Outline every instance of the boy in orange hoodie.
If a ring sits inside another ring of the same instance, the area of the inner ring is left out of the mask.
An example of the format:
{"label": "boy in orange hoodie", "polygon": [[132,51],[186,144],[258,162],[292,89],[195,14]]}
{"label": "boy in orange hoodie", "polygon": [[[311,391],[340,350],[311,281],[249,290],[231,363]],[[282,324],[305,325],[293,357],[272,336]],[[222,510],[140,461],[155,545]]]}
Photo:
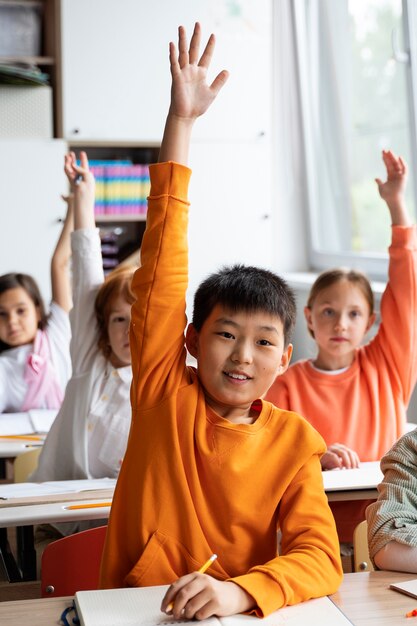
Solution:
{"label": "boy in orange hoodie", "polygon": [[[115,492],[102,563],[101,586],[108,587],[171,584],[160,608],[177,619],[181,617],[201,619],[251,611],[262,617],[283,606],[335,592],[342,578],[336,529],[323,488],[320,459],[326,448],[320,435],[299,415],[281,410],[261,399],[278,374],[287,369],[292,349],[289,339],[295,318],[294,296],[283,280],[269,271],[239,265],[221,270],[204,281],[195,294],[193,319],[186,332],[185,300],[187,285],[187,189],[191,172],[186,166],[192,127],[197,117],[205,112],[227,79],[227,72],[221,72],[209,86],[205,79],[214,48],[213,34],[199,59],[200,27],[197,23],[188,49],[184,28],[179,27],[179,54],[170,43],[172,85],[171,100],[158,165],[152,166],[147,225],[141,252],[142,265],[135,275],[132,287],[136,297],[132,312],[131,341],[133,380],[132,389],[132,424],[128,445]],[[206,574],[196,572],[212,553],[219,555]],[[197,361],[197,370],[186,365],[186,346]],[[277,529],[282,532],[281,553],[277,557]]]}

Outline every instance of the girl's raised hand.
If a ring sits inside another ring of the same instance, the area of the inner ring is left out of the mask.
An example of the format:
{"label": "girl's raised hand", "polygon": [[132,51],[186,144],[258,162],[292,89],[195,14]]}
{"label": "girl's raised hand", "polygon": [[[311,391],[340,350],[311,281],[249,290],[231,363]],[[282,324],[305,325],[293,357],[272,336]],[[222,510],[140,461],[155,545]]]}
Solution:
{"label": "girl's raised hand", "polygon": [[189,47],[184,27],[180,26],[178,30],[178,53],[174,43],[170,42],[170,63],[172,79],[170,114],[185,120],[194,120],[205,112],[211,104],[227,80],[229,74],[225,69],[219,73],[209,86],[206,80],[207,72],[212,58],[215,46],[215,35],[211,35],[202,54],[199,59],[200,50],[201,30],[200,24],[196,22]]}
{"label": "girl's raised hand", "polygon": [[75,153],[71,152],[65,155],[64,169],[70,184],[71,192],[74,196],[74,224],[75,230],[82,228],[89,228],[95,226],[94,214],[95,192],[95,180],[93,175],[89,169],[89,165],[87,155],[84,151],[80,151],[80,165],[77,165]]}
{"label": "girl's raised hand", "polygon": [[392,209],[396,210],[398,206],[404,205],[404,196],[407,178],[407,165],[399,155],[398,157],[390,150],[387,151],[383,150],[382,156],[386,169],[387,177],[385,182],[378,178],[375,178],[381,198],[386,202],[392,214]]}

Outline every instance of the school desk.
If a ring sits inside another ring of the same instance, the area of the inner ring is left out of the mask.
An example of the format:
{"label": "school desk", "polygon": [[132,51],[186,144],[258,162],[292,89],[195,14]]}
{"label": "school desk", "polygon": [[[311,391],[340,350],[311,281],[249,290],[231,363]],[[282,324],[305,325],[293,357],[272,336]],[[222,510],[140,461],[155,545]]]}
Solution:
{"label": "school desk", "polygon": [[354,469],[333,470],[322,472],[324,487],[329,501],[343,501],[376,499],[378,495],[377,486],[383,479],[383,474],[380,469],[380,461],[361,463],[361,467]]}
{"label": "school desk", "polygon": [[[417,625],[417,618],[405,618],[405,614],[417,607],[417,600],[392,590],[388,589],[390,583],[408,580],[417,576],[412,574],[379,571],[349,574],[345,574],[344,579],[338,592],[330,596],[335,603],[351,621],[354,626],[413,626],[414,620]],[[16,626],[56,626],[62,611],[73,602],[71,597],[3,602],[0,603],[0,623]]]}
{"label": "school desk", "polygon": [[7,479],[11,480],[13,476],[13,463],[15,458],[36,447],[43,446],[44,435],[39,440],[31,439],[21,439],[19,435],[19,438],[0,438],[0,479]]}
{"label": "school desk", "polygon": [[[115,480],[108,481],[110,487],[95,489],[90,488],[95,483],[101,487],[107,482],[101,480],[91,481],[76,481],[87,486],[91,490],[68,493],[57,493],[38,495],[34,494],[29,497],[18,497],[0,501],[0,559],[10,582],[36,580],[36,553],[34,549],[34,525],[42,523],[48,523],[87,520],[108,519],[110,508],[106,503],[111,502],[114,490]],[[17,562],[11,552],[6,529],[16,526]],[[0,495],[6,491],[9,486],[0,487]],[[17,484],[17,488],[24,484]],[[43,488],[41,482],[39,489]]]}

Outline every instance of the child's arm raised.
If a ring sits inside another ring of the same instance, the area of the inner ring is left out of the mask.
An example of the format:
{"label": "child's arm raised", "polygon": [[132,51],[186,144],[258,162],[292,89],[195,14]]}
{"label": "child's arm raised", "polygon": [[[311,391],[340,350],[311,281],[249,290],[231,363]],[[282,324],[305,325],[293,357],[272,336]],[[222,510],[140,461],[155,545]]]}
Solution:
{"label": "child's arm raised", "polygon": [[[179,26],[179,46],[178,55],[174,44],[170,42],[170,60],[172,80],[171,103],[166,122],[159,158],[159,162],[172,161],[185,165],[188,161],[188,153],[192,129],[195,120],[207,110],[228,78],[226,69],[219,73],[211,85],[206,84],[206,76],[215,46],[215,36],[211,35],[199,60],[199,52],[201,33],[200,23],[196,23],[188,49],[185,28]],[[203,619],[213,615],[224,616],[239,613],[253,608],[255,601],[244,589],[231,581],[219,581],[205,574],[193,572],[178,579],[169,589],[163,600],[161,607],[161,611],[172,612],[175,620],[183,617]]]}
{"label": "child's arm raised", "polygon": [[69,261],[71,256],[70,235],[74,227],[73,210],[73,198],[71,194],[67,197],[63,197],[67,204],[67,209],[64,224],[53,254],[51,261],[51,282],[52,300],[68,313],[72,306],[71,287],[69,273]]}
{"label": "child's arm raised", "polygon": [[80,165],[77,165],[76,155],[72,152],[65,155],[64,169],[70,184],[71,191],[74,196],[74,231],[72,235],[73,271],[73,298],[74,304],[70,314],[70,318],[72,330],[71,351],[73,374],[87,371],[94,359],[97,351],[97,324],[94,305],[97,292],[104,280],[102,263],[100,239],[96,228],[94,215],[95,179],[89,168],[88,159],[85,152],[80,152]]}
{"label": "child's arm raised", "polygon": [[386,202],[389,209],[393,226],[408,226],[411,224],[406,207],[404,198],[407,175],[407,166],[401,157],[395,156],[391,150],[382,152],[382,156],[387,172],[387,179],[384,183],[380,178],[375,178],[381,198]]}
{"label": "child's arm raised", "polygon": [[228,72],[224,70],[218,74],[210,86],[206,83],[206,77],[215,46],[215,35],[211,35],[200,59],[199,54],[201,35],[201,29],[200,24],[196,22],[189,49],[187,45],[187,39],[184,27],[180,26],[178,31],[179,37],[178,54],[174,43],[170,42],[169,47],[172,82],[171,93],[171,103],[165,126],[159,157],[159,162],[174,161],[184,165],[188,164],[188,152],[192,129],[195,120],[207,110],[228,78]]}
{"label": "child's arm raised", "polygon": [[74,197],[74,230],[90,228],[95,228],[94,208],[95,192],[95,182],[94,177],[89,169],[88,161],[86,153],[82,151],[80,154],[80,166],[77,165],[75,155],[72,151],[65,156],[64,169],[70,184],[71,190]]}

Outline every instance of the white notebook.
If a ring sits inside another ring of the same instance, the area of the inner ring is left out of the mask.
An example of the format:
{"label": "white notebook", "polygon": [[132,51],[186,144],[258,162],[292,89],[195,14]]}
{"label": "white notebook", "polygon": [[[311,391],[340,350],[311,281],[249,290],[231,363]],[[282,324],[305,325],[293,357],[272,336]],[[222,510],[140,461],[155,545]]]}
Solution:
{"label": "white notebook", "polygon": [[390,584],[390,588],[410,596],[416,598],[417,598],[417,579],[414,578],[410,580],[402,582],[394,583]]}
{"label": "white notebook", "polygon": [[[176,624],[190,624],[190,620],[176,620],[160,611],[161,602],[168,586],[155,586],[153,587],[130,588],[103,590],[81,591],[75,594],[75,603],[81,626],[170,626]],[[239,615],[220,618],[215,617],[197,622],[191,622],[203,626],[307,626],[323,626],[327,624],[334,626],[346,626],[352,624],[328,597],[322,597],[289,607],[282,608],[268,617],[261,620],[253,616]]]}

